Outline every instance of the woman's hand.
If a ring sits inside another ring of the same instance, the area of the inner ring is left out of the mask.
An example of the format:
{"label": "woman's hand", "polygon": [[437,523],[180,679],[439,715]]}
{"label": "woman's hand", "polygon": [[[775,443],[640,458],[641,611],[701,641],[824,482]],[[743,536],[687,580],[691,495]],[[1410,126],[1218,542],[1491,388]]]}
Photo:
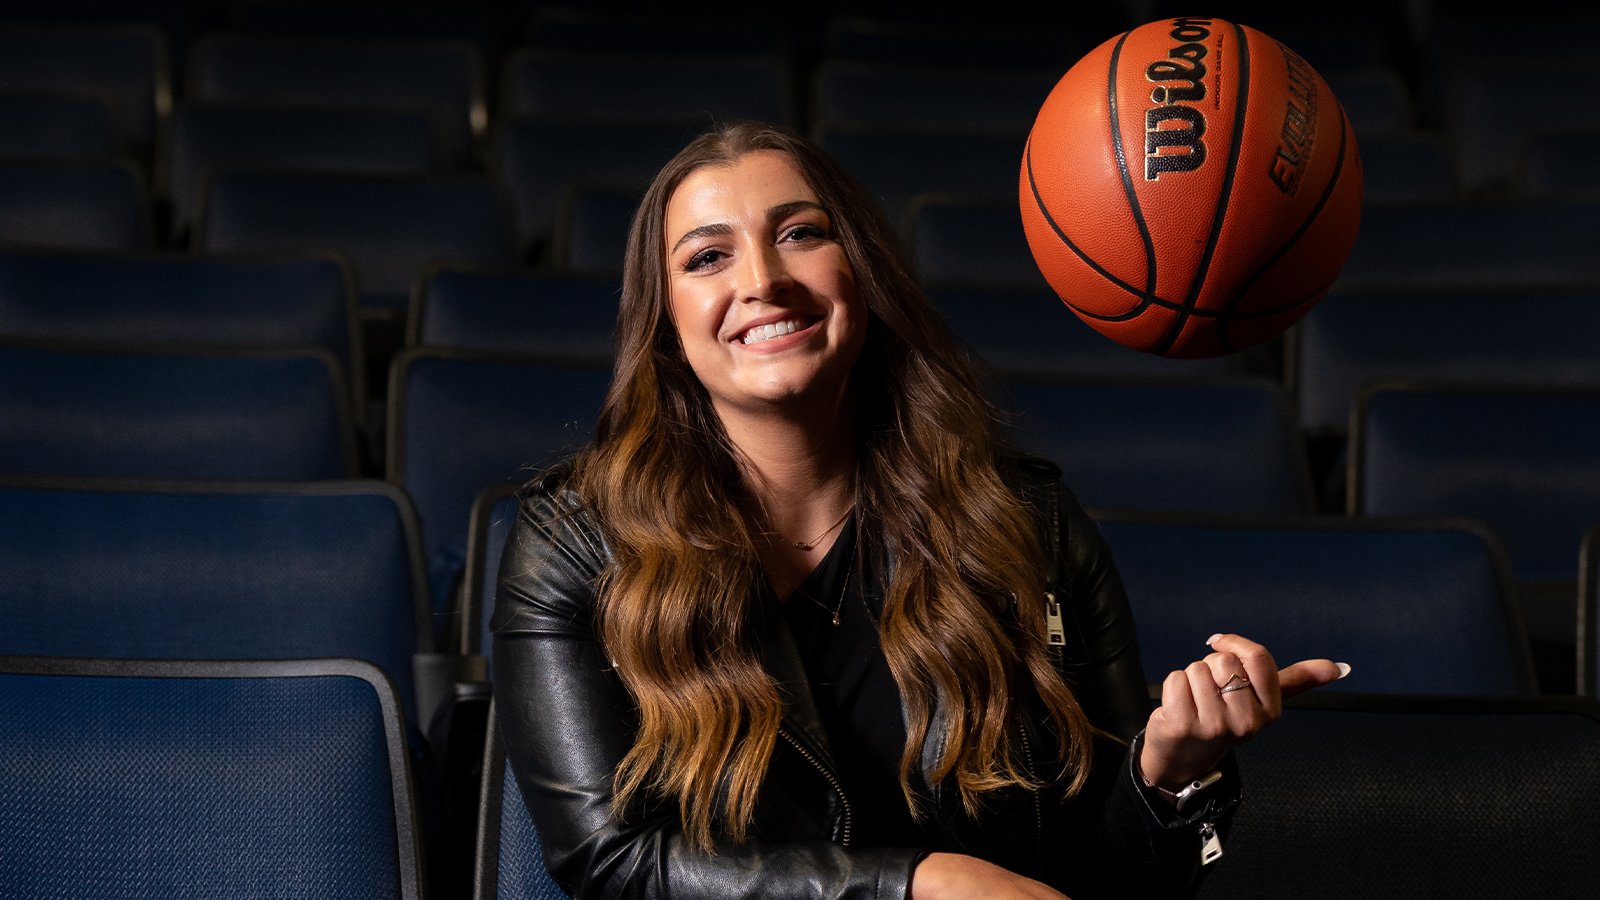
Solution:
{"label": "woman's hand", "polygon": [[1062,893],[1040,882],[1022,876],[976,857],[950,853],[932,853],[918,864],[913,872],[910,895],[911,900],[1071,900]]}
{"label": "woman's hand", "polygon": [[1206,641],[1214,652],[1182,669],[1169,674],[1162,685],[1161,704],[1148,719],[1139,765],[1147,782],[1172,790],[1215,769],[1227,751],[1259,733],[1282,716],[1282,699],[1342,678],[1349,672],[1349,666],[1326,659],[1305,660],[1279,670],[1265,647],[1237,635],[1223,633]]}

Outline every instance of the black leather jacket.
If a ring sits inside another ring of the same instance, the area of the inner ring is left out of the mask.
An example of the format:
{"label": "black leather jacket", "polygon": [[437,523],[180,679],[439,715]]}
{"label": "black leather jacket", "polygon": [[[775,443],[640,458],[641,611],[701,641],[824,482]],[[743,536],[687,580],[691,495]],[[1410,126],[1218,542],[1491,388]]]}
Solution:
{"label": "black leather jacket", "polygon": [[[1058,484],[1054,465],[1031,461],[1022,464],[1026,490],[1057,548],[1051,587],[1063,603],[1062,671],[1093,722],[1124,742],[1099,739],[1088,787],[1066,801],[1048,791],[1001,791],[976,822],[965,814],[955,792],[924,787],[935,839],[925,848],[860,847],[852,843],[850,810],[832,771],[827,740],[810,698],[804,666],[782,621],[763,636],[762,662],[783,686],[787,703],[779,740],[758,798],[750,840],[705,855],[686,846],[675,809],[664,803],[619,822],[609,816],[612,773],[630,746],[638,722],[630,698],[600,649],[593,627],[595,584],[612,557],[597,520],[563,484],[565,471],[551,472],[527,487],[503,560],[493,625],[496,704],[508,757],[539,830],[548,866],[574,898],[902,898],[908,896],[911,871],[926,853],[938,850],[968,853],[1055,885],[1075,900],[1097,897],[1186,896],[1198,880],[1201,830],[1206,824],[1224,825],[1239,794],[1232,768],[1199,810],[1183,818],[1141,786],[1131,765],[1150,705],[1124,590],[1103,541],[1090,519]],[[1031,758],[1050,759],[1055,741],[1043,713],[1027,710],[1016,723]],[[923,755],[925,771],[940,750],[931,737]]]}

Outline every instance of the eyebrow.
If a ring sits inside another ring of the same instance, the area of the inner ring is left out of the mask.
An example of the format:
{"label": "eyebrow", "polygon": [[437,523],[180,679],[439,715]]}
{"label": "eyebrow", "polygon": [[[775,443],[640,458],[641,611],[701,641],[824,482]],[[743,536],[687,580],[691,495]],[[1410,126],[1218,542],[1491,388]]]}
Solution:
{"label": "eyebrow", "polygon": [[[769,221],[781,220],[803,210],[815,210],[827,213],[819,203],[807,200],[795,200],[776,205],[768,210],[767,217]],[[725,223],[712,223],[693,228],[681,236],[674,244],[671,252],[674,252],[685,243],[696,238],[713,235],[724,236],[732,233],[732,227]]]}

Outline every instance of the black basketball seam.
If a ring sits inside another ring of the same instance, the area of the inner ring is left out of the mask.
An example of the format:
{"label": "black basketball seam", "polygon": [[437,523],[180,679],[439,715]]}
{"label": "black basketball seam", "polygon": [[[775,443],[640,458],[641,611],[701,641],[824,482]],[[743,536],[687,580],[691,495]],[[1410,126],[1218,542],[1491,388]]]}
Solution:
{"label": "black basketball seam", "polygon": [[1226,216],[1243,140],[1250,80],[1250,54],[1243,28],[1237,24],[1231,23],[1238,42],[1237,53],[1239,60],[1235,106],[1236,116],[1230,143],[1228,160],[1211,229],[1200,263],[1178,316],[1169,328],[1166,336],[1153,352],[1165,356],[1181,334],[1185,325],[1194,314],[1194,307],[1204,286]]}
{"label": "black basketball seam", "polygon": [[1157,261],[1152,237],[1142,213],[1130,174],[1120,128],[1120,105],[1118,101],[1117,75],[1121,51],[1130,32],[1124,32],[1111,52],[1108,69],[1107,88],[1109,111],[1109,122],[1114,154],[1128,204],[1144,248],[1146,263],[1145,295],[1153,297],[1157,286]]}
{"label": "black basketball seam", "polygon": [[1236,350],[1226,336],[1227,327],[1233,318],[1244,319],[1257,318],[1289,312],[1313,300],[1331,286],[1332,280],[1317,292],[1276,310],[1258,310],[1246,315],[1233,316],[1235,308],[1249,290],[1273,265],[1293,248],[1319,218],[1321,213],[1331,198],[1343,175],[1350,129],[1342,104],[1338,107],[1340,118],[1340,143],[1332,176],[1312,210],[1290,238],[1246,279],[1240,289],[1220,312],[1217,330],[1218,342],[1229,351]]}

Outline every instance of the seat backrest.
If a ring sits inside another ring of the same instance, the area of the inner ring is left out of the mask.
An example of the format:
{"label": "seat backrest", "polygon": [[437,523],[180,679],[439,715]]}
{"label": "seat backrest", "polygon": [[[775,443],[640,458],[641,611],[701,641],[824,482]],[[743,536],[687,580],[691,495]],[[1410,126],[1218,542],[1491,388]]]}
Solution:
{"label": "seat backrest", "polygon": [[403,352],[396,360],[391,374],[387,479],[405,489],[416,503],[421,522],[434,608],[441,615],[451,602],[463,569],[471,506],[475,497],[487,486],[507,480],[525,480],[530,474],[588,443],[610,379],[609,369],[554,363],[530,357],[496,356],[420,348]]}
{"label": "seat backrest", "polygon": [[467,41],[445,37],[345,40],[308,36],[215,33],[196,40],[190,63],[188,97],[221,101],[424,110],[435,119],[448,156],[462,165],[472,160],[474,143],[487,122],[481,49]]}
{"label": "seat backrest", "polygon": [[432,271],[420,285],[408,318],[407,345],[438,347],[470,351],[529,354],[608,366],[612,359],[619,290],[615,278],[512,270],[482,270],[444,268]]}
{"label": "seat backrest", "polygon": [[823,128],[817,140],[878,198],[892,226],[904,230],[912,198],[926,194],[956,195],[985,200],[1013,200],[1017,192],[1018,165],[1027,134],[1023,130],[974,133],[916,128]]}
{"label": "seat backrest", "polygon": [[1486,900],[1508,897],[1588,897],[1600,892],[1600,869],[1594,865],[1593,798],[1600,789],[1600,708],[1571,698],[1383,698],[1311,694],[1264,734],[1236,750],[1248,794],[1223,842],[1224,856],[1201,888],[1201,898],[1282,897],[1316,900],[1357,897],[1445,897]]}
{"label": "seat backrest", "polygon": [[1600,116],[1600,99],[1589,92],[1571,93],[1550,90],[1550,85],[1580,80],[1593,64],[1593,54],[1586,60],[1564,60],[1558,55],[1520,64],[1474,66],[1458,72],[1448,99],[1452,112],[1452,129],[1458,150],[1459,180],[1467,193],[1509,194],[1516,185],[1518,167],[1528,137],[1539,132],[1558,130],[1570,123],[1594,123]]}
{"label": "seat backrest", "polygon": [[110,251],[147,249],[153,246],[150,201],[142,177],[130,163],[27,163],[0,163],[0,247]]}
{"label": "seat backrest", "polygon": [[1031,124],[1063,70],[1052,67],[1029,70],[1001,71],[942,66],[932,59],[914,67],[847,60],[825,60],[816,67],[812,84],[812,121],[841,126],[1014,132]]}
{"label": "seat backrest", "polygon": [[37,160],[93,162],[107,162],[117,155],[118,147],[107,102],[95,96],[35,91],[24,92],[2,91],[0,95],[0,160]]}
{"label": "seat backrest", "polygon": [[472,508],[464,578],[462,627],[459,633],[459,647],[463,654],[482,656],[492,672],[492,640],[491,627],[498,585],[498,574],[505,547],[515,523],[519,508],[518,483],[508,482],[487,487],[476,499]]}
{"label": "seat backrest", "polygon": [[351,262],[365,309],[403,311],[417,278],[432,264],[509,265],[515,261],[509,213],[490,180],[480,177],[403,177],[229,170],[217,173],[207,189],[197,245],[203,250],[240,253],[339,251]]}
{"label": "seat backrest", "polygon": [[334,361],[325,351],[310,349],[207,351],[178,348],[120,348],[18,343],[0,345],[0,460],[0,473],[84,477],[194,479],[317,479],[354,477],[357,462],[348,391]]}
{"label": "seat backrest", "polygon": [[1014,414],[1015,440],[1021,447],[1055,461],[1063,469],[1065,481],[1089,507],[1098,509],[1273,514],[1311,512],[1312,498],[1308,463],[1283,392],[1275,384],[1259,379],[1129,378],[1040,381],[1013,380],[1006,384],[998,405]]}
{"label": "seat backrest", "polygon": [[408,710],[413,708],[412,654],[433,648],[424,621],[426,602],[415,519],[409,501],[389,484],[369,481],[250,485],[241,483],[155,486],[108,482],[33,481],[0,483],[0,616],[8,624],[0,633],[0,653],[60,656],[217,659],[347,657],[364,659],[382,668],[397,686]]}
{"label": "seat backrest", "polygon": [[1442,134],[1414,132],[1381,132],[1374,135],[1361,135],[1359,147],[1363,179],[1363,202],[1368,203],[1404,203],[1413,202],[1444,203],[1452,201],[1458,193],[1455,171],[1455,143]]}
{"label": "seat backrest", "polygon": [[524,47],[508,55],[503,67],[502,113],[506,116],[533,115],[584,121],[635,122],[693,122],[708,128],[714,121],[745,119],[789,125],[794,119],[789,73],[782,57],[763,54],[670,55],[580,52]]}
{"label": "seat backrest", "polygon": [[8,846],[0,858],[0,884],[13,896],[217,897],[272,893],[297,896],[415,898],[420,895],[420,859],[401,713],[391,685],[372,666],[349,660],[270,662],[138,662],[0,657],[0,827]]}
{"label": "seat backrest", "polygon": [[1297,395],[1301,425],[1311,433],[1342,433],[1347,429],[1356,395],[1363,383],[1380,378],[1459,383],[1600,387],[1600,362],[1589,336],[1600,332],[1600,291],[1462,290],[1348,293],[1328,296],[1296,328],[1292,345],[1292,382]]}
{"label": "seat backrest", "polygon": [[1099,523],[1125,583],[1139,629],[1139,643],[1147,681],[1154,684],[1204,654],[1200,642],[1215,632],[1237,632],[1268,647],[1281,666],[1306,658],[1331,658],[1352,664],[1352,676],[1327,688],[1371,693],[1452,694],[1512,694],[1532,692],[1533,680],[1527,639],[1510,596],[1504,553],[1490,533],[1467,523],[1438,520],[1368,520],[1319,517],[1196,517],[1107,515]]}
{"label": "seat backrest", "polygon": [[569,191],[560,226],[553,241],[553,256],[556,266],[566,270],[616,278],[622,271],[631,222],[643,192],[622,188],[590,187],[581,186]]}
{"label": "seat backrest", "polygon": [[1008,202],[941,195],[921,195],[910,203],[907,225],[913,268],[928,286],[974,286],[1051,291],[1031,254],[1015,201]]}
{"label": "seat backrest", "polygon": [[[358,382],[363,373],[350,275],[338,259],[328,255],[223,257],[164,254],[45,253],[0,252],[0,337],[36,340],[128,343],[154,346],[317,347],[331,354],[343,372]],[[353,394],[360,396],[360,384],[352,384]]]}
{"label": "seat backrest", "polygon": [[1402,73],[1390,65],[1374,64],[1360,67],[1321,72],[1349,118],[1351,125],[1359,137],[1364,170],[1370,175],[1371,167],[1367,159],[1367,144],[1370,137],[1410,132],[1418,126],[1413,109],[1408,86]]}
{"label": "seat backrest", "polygon": [[222,167],[257,166],[279,170],[352,174],[425,176],[444,172],[445,161],[434,121],[424,110],[362,107],[293,107],[243,103],[184,101],[173,110],[170,136],[158,174],[163,180],[156,189],[170,200],[172,211],[170,229],[174,242],[183,242],[197,217],[203,188],[210,175]]}
{"label": "seat backrest", "polygon": [[107,24],[103,25],[0,25],[0,90],[29,90],[84,94],[103,98],[111,112],[114,131],[132,155],[142,158],[151,151],[160,118],[171,104],[171,85],[166,41],[160,28],[143,24]]}
{"label": "seat backrest", "polygon": [[508,765],[491,708],[487,738],[479,809],[478,840],[475,862],[473,897],[477,900],[567,900],[567,896],[546,871],[540,839],[514,775]]}

